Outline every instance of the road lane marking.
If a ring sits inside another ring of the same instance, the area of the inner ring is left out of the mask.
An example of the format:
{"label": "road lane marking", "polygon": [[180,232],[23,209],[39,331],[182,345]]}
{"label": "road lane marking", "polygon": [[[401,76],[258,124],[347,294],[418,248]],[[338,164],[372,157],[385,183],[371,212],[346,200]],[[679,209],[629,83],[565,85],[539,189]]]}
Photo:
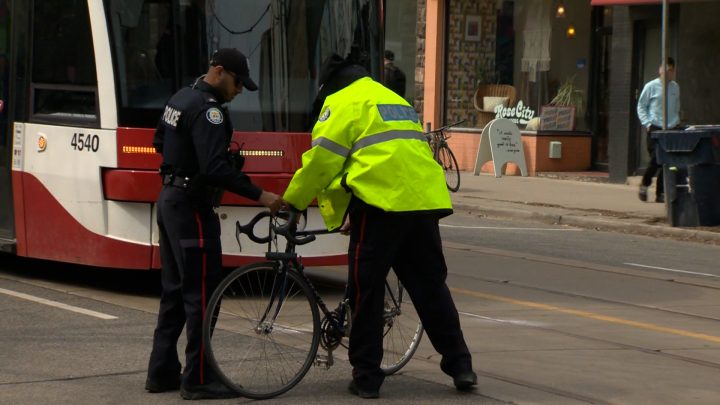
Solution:
{"label": "road lane marking", "polygon": [[465,229],[475,229],[498,230],[506,230],[529,231],[582,231],[582,229],[574,228],[532,228],[510,227],[503,227],[481,226],[468,226],[445,224],[439,224],[440,227],[452,228]]}
{"label": "road lane marking", "polygon": [[682,270],[666,268],[654,266],[645,265],[633,263],[623,263],[623,264],[631,266],[646,268],[665,271],[680,273],[698,275],[710,277],[720,278],[720,275],[705,273],[695,272]]}
{"label": "road lane marking", "polygon": [[0,293],[42,304],[66,310],[90,316],[106,320],[119,319],[115,316],[106,314],[74,306],[26,294],[5,289],[0,288]]}
{"label": "road lane marking", "polygon": [[518,320],[510,320],[494,318],[479,315],[465,312],[459,312],[458,313],[469,317],[501,323],[506,323],[516,325],[536,327],[543,327],[548,326],[543,323],[537,322]]}
{"label": "road lane marking", "polygon": [[566,314],[611,323],[623,325],[658,332],[670,334],[702,340],[720,344],[720,336],[711,335],[657,325],[649,323],[641,322],[585,311],[528,301],[518,300],[506,297],[489,294],[454,287],[449,289],[454,292],[479,298],[508,303],[548,311]]}

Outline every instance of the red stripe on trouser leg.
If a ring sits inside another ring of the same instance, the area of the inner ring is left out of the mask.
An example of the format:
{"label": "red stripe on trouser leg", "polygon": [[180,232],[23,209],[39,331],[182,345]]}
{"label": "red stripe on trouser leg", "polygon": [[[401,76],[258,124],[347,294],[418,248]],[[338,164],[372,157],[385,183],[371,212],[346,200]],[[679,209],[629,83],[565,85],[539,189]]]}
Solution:
{"label": "red stripe on trouser leg", "polygon": [[[206,285],[207,263],[207,254],[204,248],[204,236],[203,232],[202,221],[198,212],[196,212],[195,217],[198,229],[199,248],[203,250],[202,255],[201,289],[201,314],[202,324],[204,324],[206,308]],[[201,336],[200,353],[200,384],[204,384],[204,341]]]}
{"label": "red stripe on trouser leg", "polygon": [[354,269],[354,274],[353,274],[355,285],[356,290],[355,303],[355,307],[356,311],[353,317],[356,315],[357,311],[360,307],[360,301],[361,293],[360,295],[359,270],[359,266],[360,250],[361,246],[364,241],[365,229],[366,225],[367,213],[363,211],[362,214],[363,216],[361,220],[358,240],[356,244],[355,254]]}

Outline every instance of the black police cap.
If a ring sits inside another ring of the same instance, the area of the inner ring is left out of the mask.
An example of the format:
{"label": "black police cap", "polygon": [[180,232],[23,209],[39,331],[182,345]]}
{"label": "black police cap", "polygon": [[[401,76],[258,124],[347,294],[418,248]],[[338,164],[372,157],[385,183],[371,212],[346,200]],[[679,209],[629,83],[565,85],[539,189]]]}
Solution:
{"label": "black police cap", "polygon": [[251,91],[255,91],[259,88],[254,81],[250,78],[248,61],[247,57],[235,48],[221,48],[214,52],[210,61],[210,66],[222,66],[224,69],[234,73],[243,84],[245,88]]}

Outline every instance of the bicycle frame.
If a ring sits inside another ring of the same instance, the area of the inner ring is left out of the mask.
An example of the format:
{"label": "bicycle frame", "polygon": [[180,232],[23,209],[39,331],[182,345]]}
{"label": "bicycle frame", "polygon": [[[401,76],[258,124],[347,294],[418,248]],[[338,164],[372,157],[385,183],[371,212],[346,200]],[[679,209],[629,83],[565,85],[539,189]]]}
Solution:
{"label": "bicycle frame", "polygon": [[437,129],[426,132],[426,136],[430,144],[434,157],[437,161],[438,153],[442,147],[448,147],[447,139],[451,137],[448,135],[446,135],[445,131],[451,128],[461,124],[465,121],[464,119],[459,121],[452,124],[447,125]]}
{"label": "bicycle frame", "polygon": [[[334,364],[333,352],[339,346],[348,347],[345,341],[353,326],[347,285],[337,308],[330,310],[304,270],[304,265],[295,250],[296,246],[314,241],[315,235],[329,232],[325,230],[297,230],[297,213],[282,213],[278,215],[288,222],[280,226],[274,215],[267,211],[257,215],[246,225],[236,224],[238,242],[243,232],[255,243],[268,243],[267,262],[255,263],[236,269],[226,276],[209,300],[208,309],[214,315],[203,320],[203,331],[209,363],[224,383],[244,396],[256,399],[265,399],[280,395],[299,383],[312,365],[328,368]],[[385,375],[392,375],[406,365],[417,349],[424,330],[408,299],[408,306],[401,307],[406,293],[400,280],[386,276],[385,285],[383,344],[385,350],[381,369]],[[259,220],[270,216],[268,237],[258,237],[253,231]],[[278,249],[278,235],[286,240],[285,249]],[[220,334],[215,329],[215,323],[223,325]],[[221,312],[221,305],[231,308]],[[279,366],[283,372],[275,373]]]}
{"label": "bicycle frame", "polygon": [[[345,329],[346,309],[344,303],[347,298],[347,289],[339,306],[340,310],[337,319],[335,319],[312,282],[307,276],[296,252],[296,246],[308,243],[314,240],[316,235],[332,233],[323,229],[297,231],[297,213],[291,212],[287,218],[287,224],[282,226],[273,225],[272,221],[277,221],[281,216],[271,218],[270,233],[268,237],[260,238],[253,234],[254,227],[259,220],[270,215],[258,215],[244,227],[237,222],[236,238],[240,245],[240,234],[245,233],[252,240],[258,243],[268,243],[268,251],[265,256],[269,260],[274,263],[281,277],[276,282],[282,283],[279,289],[274,285],[268,305],[256,328],[257,333],[267,333],[271,331],[277,317],[284,303],[283,299],[287,285],[287,272],[292,271],[297,272],[309,286],[317,305],[321,312],[330,323],[332,327],[344,336],[347,336]],[[272,242],[276,239],[278,234],[284,236],[287,240],[285,251],[281,252],[272,251]],[[273,312],[272,318],[268,321],[268,315]],[[350,325],[348,325],[347,331],[349,333]]]}

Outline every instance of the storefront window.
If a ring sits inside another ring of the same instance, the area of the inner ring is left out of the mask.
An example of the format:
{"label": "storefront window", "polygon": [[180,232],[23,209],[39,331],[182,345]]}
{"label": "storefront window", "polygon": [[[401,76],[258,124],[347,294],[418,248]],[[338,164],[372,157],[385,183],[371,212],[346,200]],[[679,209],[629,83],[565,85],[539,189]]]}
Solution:
{"label": "storefront window", "polygon": [[450,0],[447,14],[446,31],[444,122],[454,122],[465,118],[465,127],[481,129],[496,116],[498,104],[502,106],[506,117],[518,122],[519,127],[524,128],[532,116],[539,116],[542,108],[551,102],[563,84],[572,82],[576,103],[575,129],[586,129],[587,93],[589,77],[591,26],[591,11],[590,0],[564,1],[564,13],[558,15],[557,8],[559,3],[551,0],[482,0],[476,1]]}

